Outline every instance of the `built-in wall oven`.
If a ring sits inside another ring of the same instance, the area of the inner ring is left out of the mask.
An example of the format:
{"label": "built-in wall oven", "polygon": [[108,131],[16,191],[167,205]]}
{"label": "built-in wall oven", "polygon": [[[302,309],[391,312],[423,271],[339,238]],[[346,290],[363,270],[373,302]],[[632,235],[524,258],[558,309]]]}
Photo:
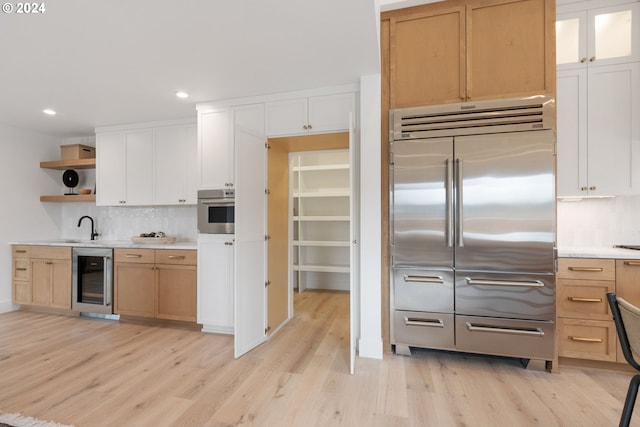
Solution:
{"label": "built-in wall oven", "polygon": [[113,315],[113,249],[107,248],[74,247],[72,251],[72,310],[87,314],[104,315],[100,317]]}
{"label": "built-in wall oven", "polygon": [[198,190],[198,206],[197,210],[198,222],[198,232],[209,234],[234,234],[235,230],[235,190],[231,189],[212,189],[208,190]]}

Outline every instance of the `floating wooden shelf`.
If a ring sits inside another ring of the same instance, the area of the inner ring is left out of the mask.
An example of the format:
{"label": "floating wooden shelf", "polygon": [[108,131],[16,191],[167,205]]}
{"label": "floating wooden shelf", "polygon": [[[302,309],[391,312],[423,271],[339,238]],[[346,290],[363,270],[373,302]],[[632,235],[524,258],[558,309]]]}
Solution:
{"label": "floating wooden shelf", "polygon": [[96,167],[96,158],[88,158],[86,159],[78,159],[66,160],[48,161],[40,162],[40,168],[55,169],[59,170],[74,169],[92,169]]}
{"label": "floating wooden shelf", "polygon": [[96,195],[94,194],[83,195],[77,194],[72,195],[52,195],[40,196],[40,201],[43,202],[87,202],[96,201]]}

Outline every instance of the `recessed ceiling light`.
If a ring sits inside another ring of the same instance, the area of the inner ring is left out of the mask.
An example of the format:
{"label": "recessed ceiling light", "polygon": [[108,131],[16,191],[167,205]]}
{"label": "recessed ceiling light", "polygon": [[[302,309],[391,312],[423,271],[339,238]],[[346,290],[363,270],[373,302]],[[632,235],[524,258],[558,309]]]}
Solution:
{"label": "recessed ceiling light", "polygon": [[51,116],[56,115],[56,112],[54,110],[50,109],[46,108],[48,109],[44,109],[43,112],[44,114],[51,115]]}
{"label": "recessed ceiling light", "polygon": [[188,98],[189,95],[186,92],[182,91],[178,91],[177,93],[176,91],[176,96],[181,99]]}

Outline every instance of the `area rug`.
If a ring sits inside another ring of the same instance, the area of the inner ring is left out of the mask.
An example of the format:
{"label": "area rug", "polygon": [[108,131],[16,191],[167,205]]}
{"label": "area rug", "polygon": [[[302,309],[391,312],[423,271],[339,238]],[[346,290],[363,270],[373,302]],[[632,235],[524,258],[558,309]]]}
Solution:
{"label": "area rug", "polygon": [[0,427],[74,427],[72,426],[48,421],[40,420],[30,417],[19,414],[11,413],[5,414],[0,414]]}

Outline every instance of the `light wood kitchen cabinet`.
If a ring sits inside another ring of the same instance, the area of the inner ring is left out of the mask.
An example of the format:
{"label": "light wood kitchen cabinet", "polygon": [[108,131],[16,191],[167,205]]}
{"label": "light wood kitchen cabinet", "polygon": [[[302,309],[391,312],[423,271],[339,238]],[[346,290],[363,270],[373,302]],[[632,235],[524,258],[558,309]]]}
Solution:
{"label": "light wood kitchen cabinet", "polygon": [[558,262],[557,285],[558,348],[560,357],[566,357],[615,362],[617,358],[616,351],[617,343],[616,332],[606,297],[606,292],[614,292],[616,288],[616,261],[612,259],[560,258]]}
{"label": "light wood kitchen cabinet", "polygon": [[389,68],[389,108],[397,108],[498,98],[506,98],[555,92],[554,2],[550,0],[455,0],[446,2],[391,11],[382,14],[382,20],[389,20],[389,40],[382,40],[384,61]]}
{"label": "light wood kitchen cabinet", "polygon": [[350,113],[355,114],[356,103],[355,94],[350,92],[276,101],[266,103],[265,110],[266,136],[304,135],[303,134],[332,132],[349,130]]}
{"label": "light wood kitchen cabinet", "polygon": [[110,206],[170,205],[196,204],[197,170],[197,143],[195,125],[188,123],[171,123],[164,125],[157,124],[146,126],[102,128],[96,130],[97,169],[96,173],[97,205]]}
{"label": "light wood kitchen cabinet", "polygon": [[72,278],[71,265],[71,248],[67,247],[35,246],[17,245],[13,247],[13,303],[19,304],[66,309],[71,309],[71,282]]}
{"label": "light wood kitchen cabinet", "polygon": [[202,331],[232,334],[234,329],[233,299],[234,295],[234,235],[201,234],[198,238],[198,262],[199,266],[198,275],[198,294],[197,323],[204,325]]}
{"label": "light wood kitchen cabinet", "polygon": [[116,314],[194,322],[196,318],[196,251],[189,250],[131,249],[114,249],[114,310]]}

